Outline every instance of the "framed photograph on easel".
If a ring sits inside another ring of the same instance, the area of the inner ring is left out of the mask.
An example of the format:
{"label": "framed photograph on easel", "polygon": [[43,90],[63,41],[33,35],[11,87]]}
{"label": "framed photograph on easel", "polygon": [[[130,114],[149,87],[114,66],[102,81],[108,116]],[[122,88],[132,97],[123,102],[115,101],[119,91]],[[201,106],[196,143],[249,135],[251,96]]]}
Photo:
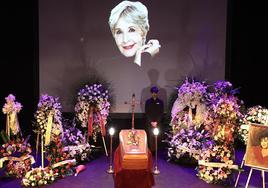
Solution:
{"label": "framed photograph on easel", "polygon": [[[268,125],[259,124],[255,123],[251,123],[249,130],[249,135],[247,143],[246,152],[244,157],[245,161],[244,160],[244,165],[251,167],[245,187],[246,188],[248,188],[249,183],[252,173],[253,169],[261,171],[263,188],[265,188],[265,171],[268,171]],[[238,183],[239,176],[238,176],[235,187],[237,186],[237,181]]]}
{"label": "framed photograph on easel", "polygon": [[250,167],[268,171],[268,126],[260,124],[252,123],[249,129],[249,137],[247,143],[245,158],[245,165]]}

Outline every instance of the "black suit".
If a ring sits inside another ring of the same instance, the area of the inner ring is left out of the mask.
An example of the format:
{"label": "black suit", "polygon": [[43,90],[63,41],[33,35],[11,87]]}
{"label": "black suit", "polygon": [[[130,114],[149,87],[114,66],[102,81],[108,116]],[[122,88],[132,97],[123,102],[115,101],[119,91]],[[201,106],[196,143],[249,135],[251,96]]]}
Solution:
{"label": "black suit", "polygon": [[[148,99],[147,98],[145,105],[146,124],[146,130],[148,138],[148,142],[150,150],[153,152],[154,152],[155,148],[154,141],[155,143],[154,136],[152,130],[151,122],[157,122],[157,126],[160,130],[161,133],[161,130],[164,130],[160,127],[162,126],[162,122],[164,110],[164,105],[162,100],[158,98],[155,99],[152,98]],[[158,140],[162,139],[160,135]]]}

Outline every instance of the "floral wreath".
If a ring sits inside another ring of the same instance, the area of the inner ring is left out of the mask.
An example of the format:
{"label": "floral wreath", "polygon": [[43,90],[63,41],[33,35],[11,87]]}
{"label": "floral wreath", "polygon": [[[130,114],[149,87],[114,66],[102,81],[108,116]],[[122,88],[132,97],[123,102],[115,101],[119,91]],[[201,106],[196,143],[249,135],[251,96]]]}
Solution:
{"label": "floral wreath", "polygon": [[93,138],[96,142],[97,133],[100,132],[104,135],[105,135],[105,125],[107,122],[107,118],[109,114],[110,104],[108,100],[109,96],[108,94],[108,90],[104,88],[105,87],[101,84],[92,84],[91,86],[87,85],[78,92],[77,102],[75,106],[75,112],[76,118],[80,125],[84,130],[84,132],[88,131],[88,136],[93,136]]}
{"label": "floral wreath", "polygon": [[[174,103],[172,109],[172,121],[177,118],[179,118],[178,116],[179,112],[183,111],[187,106],[188,108],[189,115],[193,124],[199,126],[205,121],[207,114],[207,110],[205,102],[206,100],[207,91],[207,87],[203,81],[203,83],[192,80],[191,82],[190,82],[187,77],[182,86],[177,88],[178,92],[178,97]],[[195,109],[196,107],[196,112],[195,116],[192,116],[192,109]]]}
{"label": "floral wreath", "polygon": [[241,119],[240,124],[241,124],[238,131],[239,137],[240,140],[245,144],[247,143],[248,137],[249,127],[250,123],[257,123],[261,124],[268,125],[268,109],[259,105],[258,105],[248,108],[245,114],[243,119]]}
{"label": "floral wreath", "polygon": [[[37,111],[36,111],[34,116],[36,120],[33,125],[34,125],[35,129],[34,131],[44,136],[48,136],[46,134],[47,127],[49,123],[48,122],[49,117],[51,117],[52,122],[51,129],[51,140],[55,139],[54,138],[62,133],[62,128],[61,113],[60,108],[61,110],[61,104],[58,102],[59,98],[55,98],[46,94],[42,94],[40,99],[38,105]],[[49,135],[50,137],[50,133],[48,133]]]}
{"label": "floral wreath", "polygon": [[31,165],[34,161],[34,160],[30,154],[32,152],[31,145],[28,143],[23,139],[22,140],[14,141],[15,140],[10,141],[7,143],[3,144],[0,148],[0,162],[8,161],[8,163],[6,167],[6,174],[10,176],[15,176],[18,178],[22,178],[25,173],[31,169]]}
{"label": "floral wreath", "polygon": [[127,144],[133,146],[138,146],[140,142],[140,138],[137,131],[135,130],[129,130],[128,133],[127,137],[128,141],[127,139]]}
{"label": "floral wreath", "polygon": [[[6,102],[4,105],[2,109],[3,113],[8,115],[7,118],[7,131],[8,135],[10,135],[9,133],[10,129],[9,131],[10,128],[12,132],[12,134],[17,135],[19,133],[20,129],[17,117],[17,113],[19,113],[21,111],[22,107],[21,103],[15,101],[16,99],[14,95],[10,94],[5,98]],[[11,120],[12,119],[14,120]]]}
{"label": "floral wreath", "polygon": [[[176,161],[182,157],[188,157],[192,158],[196,161],[198,158],[200,149],[202,149],[202,145],[209,137],[208,131],[204,130],[203,125],[206,119],[207,115],[206,99],[207,91],[207,87],[204,83],[193,81],[195,80],[189,81],[187,78],[181,87],[177,88],[178,94],[178,98],[174,103],[172,109],[172,119],[170,123],[172,129],[168,135],[169,142],[168,155],[169,159]],[[196,112],[194,116],[192,112],[195,108]]]}

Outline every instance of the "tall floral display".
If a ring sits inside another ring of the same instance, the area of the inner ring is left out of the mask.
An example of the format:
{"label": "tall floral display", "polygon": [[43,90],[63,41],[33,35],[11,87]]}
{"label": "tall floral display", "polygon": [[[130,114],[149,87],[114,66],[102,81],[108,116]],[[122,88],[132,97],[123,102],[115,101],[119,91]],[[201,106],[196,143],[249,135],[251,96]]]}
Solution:
{"label": "tall floral display", "polygon": [[60,109],[61,111],[61,105],[59,102],[59,98],[47,95],[48,94],[42,94],[40,98],[37,109],[34,116],[36,121],[33,124],[35,132],[44,136],[44,141],[45,145],[48,145],[54,138],[62,133],[62,115]]}
{"label": "tall floral display", "polygon": [[4,143],[0,147],[0,168],[5,167],[6,175],[10,176],[14,176],[20,178],[24,176],[26,172],[30,170],[32,165],[35,161],[32,155],[30,155],[32,151],[31,146],[28,142],[29,136],[25,139],[23,138],[19,124],[17,114],[21,111],[22,107],[21,103],[16,102],[16,97],[12,94],[10,94],[5,98],[6,102],[2,108],[3,113],[7,115],[6,118],[6,131],[3,130],[1,133],[1,137]]}
{"label": "tall floral display", "polygon": [[17,102],[16,103],[16,98],[14,95],[10,94],[5,98],[6,102],[4,105],[3,110],[2,108],[3,113],[7,115],[6,120],[6,132],[8,136],[9,137],[13,135],[15,135],[19,134],[20,130],[20,128],[17,114],[21,111],[22,107],[21,103]]}
{"label": "tall floral display", "polygon": [[212,132],[212,136],[211,143],[206,149],[205,147],[200,156],[199,165],[197,169],[198,171],[198,176],[205,181],[209,183],[230,183],[229,181],[233,170],[238,168],[237,165],[234,165],[235,158],[234,151],[234,137],[237,132],[239,125],[239,120],[242,116],[240,110],[242,102],[235,96],[236,92],[232,87],[232,83],[225,81],[219,81],[214,84],[214,91],[210,95],[210,112],[208,118],[208,125]]}
{"label": "tall floral display", "polygon": [[[62,125],[62,120],[61,105],[59,101],[59,98],[43,94],[40,98],[37,108],[37,110],[34,115],[35,119],[33,124],[34,130],[37,134],[37,139],[36,148],[38,152],[39,142],[41,146],[41,159],[42,167],[31,169],[31,171],[27,172],[21,182],[23,186],[39,186],[48,184],[53,182],[56,178],[60,178],[74,173],[72,168],[75,163],[75,159],[71,159],[69,154],[64,151],[62,143],[63,130]],[[48,161],[48,165],[49,166],[45,167],[44,160],[45,156]],[[40,143],[39,137],[41,137],[41,141]]]}
{"label": "tall floral display", "polygon": [[41,151],[42,163],[42,167],[44,167],[44,146],[48,146],[52,140],[56,139],[62,132],[62,128],[61,113],[60,108],[61,110],[61,105],[58,100],[60,99],[56,98],[55,98],[46,94],[42,94],[40,98],[37,109],[34,116],[35,117],[35,121],[33,125],[34,126],[34,130],[37,134],[37,138],[36,149],[38,151],[40,141],[39,139],[41,135]]}
{"label": "tall floral display", "polygon": [[193,80],[189,81],[187,78],[184,83],[179,87],[177,89],[178,93],[178,97],[173,105],[171,113],[172,118],[170,124],[172,129],[169,134],[169,143],[168,154],[169,160],[179,161],[182,157],[185,158],[194,159],[196,163],[197,159],[198,161],[200,151],[208,138],[209,138],[209,133],[204,127],[204,123],[206,119],[207,115],[206,99],[207,91],[207,87],[205,83],[198,82]]}
{"label": "tall floral display", "polygon": [[95,142],[96,142],[97,137],[97,133],[101,133],[104,137],[106,133],[106,129],[105,126],[107,122],[107,118],[109,114],[110,104],[111,103],[107,100],[109,99],[108,90],[101,84],[93,84],[91,85],[87,85],[78,92],[77,102],[75,106],[75,116],[78,123],[81,127],[83,132],[87,134],[87,137],[92,137]]}

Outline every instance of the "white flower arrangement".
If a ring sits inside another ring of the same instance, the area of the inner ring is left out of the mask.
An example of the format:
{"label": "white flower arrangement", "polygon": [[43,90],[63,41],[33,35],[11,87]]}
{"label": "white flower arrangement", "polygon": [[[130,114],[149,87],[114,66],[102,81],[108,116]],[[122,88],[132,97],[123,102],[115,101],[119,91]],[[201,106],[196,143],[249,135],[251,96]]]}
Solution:
{"label": "white flower arrangement", "polygon": [[238,133],[240,137],[239,137],[241,141],[245,144],[246,144],[248,139],[248,135],[250,123],[257,123],[261,124],[266,125],[268,126],[268,109],[259,105],[258,105],[248,108],[245,114],[243,119],[241,119],[240,124],[242,125],[240,125]]}
{"label": "white flower arrangement", "polygon": [[[207,87],[203,81],[203,83],[194,81],[195,80],[189,81],[187,77],[182,86],[177,88],[178,94],[178,98],[174,103],[172,109],[172,118],[170,124],[172,130],[169,135],[169,143],[168,154],[169,160],[173,160],[177,161],[182,157],[192,157],[196,160],[198,160],[199,154],[200,149],[202,149],[202,145],[205,140],[209,138],[209,134],[204,130],[202,126],[206,119],[207,115],[206,99],[207,91]],[[195,113],[192,111],[195,110]]]}
{"label": "white flower arrangement", "polygon": [[[182,86],[177,88],[178,92],[178,97],[174,103],[172,108],[171,117],[172,115],[172,120],[174,120],[174,118],[178,118],[178,114],[186,108],[188,107],[189,117],[193,124],[197,126],[200,126],[205,121],[207,114],[207,110],[205,102],[206,100],[207,91],[207,87],[203,81],[203,83],[195,81],[190,82],[187,78],[182,85]],[[196,112],[193,116],[192,111],[195,108]]]}

